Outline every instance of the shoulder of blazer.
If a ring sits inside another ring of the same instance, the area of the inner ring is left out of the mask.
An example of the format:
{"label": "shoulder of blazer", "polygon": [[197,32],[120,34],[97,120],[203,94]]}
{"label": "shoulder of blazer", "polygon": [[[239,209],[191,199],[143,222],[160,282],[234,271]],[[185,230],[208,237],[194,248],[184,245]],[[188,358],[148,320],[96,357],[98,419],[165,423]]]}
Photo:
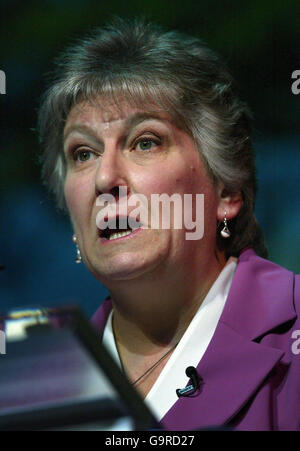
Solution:
{"label": "shoulder of blazer", "polygon": [[298,294],[295,293],[295,274],[276,264],[260,257],[251,249],[246,249],[240,256],[232,283],[224,309],[220,319],[234,330],[251,339],[255,339],[278,326],[297,317],[295,305],[295,298],[299,298],[299,277],[297,276],[298,281],[297,286]]}
{"label": "shoulder of blazer", "polygon": [[103,302],[93,315],[91,319],[91,323],[95,330],[102,336],[104,331],[107,320],[110,313],[112,309],[112,302],[110,296],[108,296]]}

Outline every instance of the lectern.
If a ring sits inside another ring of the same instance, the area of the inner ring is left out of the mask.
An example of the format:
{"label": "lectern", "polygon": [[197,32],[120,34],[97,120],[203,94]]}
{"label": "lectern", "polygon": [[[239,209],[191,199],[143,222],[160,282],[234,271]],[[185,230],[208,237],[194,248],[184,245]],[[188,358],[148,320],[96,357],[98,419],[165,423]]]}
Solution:
{"label": "lectern", "polygon": [[92,327],[82,311],[75,306],[53,309],[36,309],[13,312],[2,317],[5,333],[5,353],[0,354],[0,430],[107,430],[146,430],[158,428],[153,416],[139,395],[121,371],[101,342],[101,338]]}

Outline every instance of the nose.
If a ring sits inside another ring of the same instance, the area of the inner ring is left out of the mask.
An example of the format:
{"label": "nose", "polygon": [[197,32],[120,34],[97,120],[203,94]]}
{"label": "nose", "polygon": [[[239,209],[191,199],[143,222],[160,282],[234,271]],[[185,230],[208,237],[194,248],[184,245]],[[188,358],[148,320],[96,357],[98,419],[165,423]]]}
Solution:
{"label": "nose", "polygon": [[96,196],[101,194],[108,193],[113,194],[115,197],[117,190],[117,186],[127,186],[127,180],[125,174],[126,171],[124,162],[121,161],[122,158],[119,152],[115,149],[111,148],[107,148],[103,154],[99,159],[99,164],[95,176],[95,188]]}

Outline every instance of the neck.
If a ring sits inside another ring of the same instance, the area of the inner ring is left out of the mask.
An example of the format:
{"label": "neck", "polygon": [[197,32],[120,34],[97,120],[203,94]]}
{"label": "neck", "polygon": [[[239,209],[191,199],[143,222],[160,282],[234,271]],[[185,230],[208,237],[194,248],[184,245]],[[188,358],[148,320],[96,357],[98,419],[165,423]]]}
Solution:
{"label": "neck", "polygon": [[119,346],[126,348],[130,352],[141,355],[146,355],[156,349],[172,347],[180,340],[210,288],[226,264],[225,258],[213,258],[211,262],[206,262],[204,270],[184,272],[183,267],[170,269],[165,268],[157,274],[146,275],[139,281],[135,280],[125,281],[113,287],[110,291],[114,308],[114,327]]}
{"label": "neck", "polygon": [[122,287],[114,287],[110,290],[114,308],[113,325],[116,343],[124,371],[132,382],[138,381],[135,386],[143,397],[147,395],[184,333],[212,285],[220,273],[226,262],[225,258],[215,257],[211,262],[207,261],[200,271],[183,272],[184,265],[178,269],[174,268],[169,272],[166,267],[157,274],[153,274],[138,281],[126,281]]}

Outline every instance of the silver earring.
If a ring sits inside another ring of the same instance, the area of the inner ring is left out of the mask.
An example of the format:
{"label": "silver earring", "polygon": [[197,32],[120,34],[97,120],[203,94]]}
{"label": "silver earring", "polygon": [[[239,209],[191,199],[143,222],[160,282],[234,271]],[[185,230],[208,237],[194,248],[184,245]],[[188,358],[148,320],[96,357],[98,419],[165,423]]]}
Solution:
{"label": "silver earring", "polygon": [[220,231],[222,237],[225,238],[229,238],[231,234],[229,228],[228,230],[226,215],[226,210],[224,213],[224,218],[223,223],[224,221],[224,227],[221,231],[221,233]]}
{"label": "silver earring", "polygon": [[78,265],[79,264],[82,262],[82,258],[81,255],[80,250],[77,244],[77,239],[76,235],[73,235],[72,239],[76,246],[76,256],[75,261]]}

